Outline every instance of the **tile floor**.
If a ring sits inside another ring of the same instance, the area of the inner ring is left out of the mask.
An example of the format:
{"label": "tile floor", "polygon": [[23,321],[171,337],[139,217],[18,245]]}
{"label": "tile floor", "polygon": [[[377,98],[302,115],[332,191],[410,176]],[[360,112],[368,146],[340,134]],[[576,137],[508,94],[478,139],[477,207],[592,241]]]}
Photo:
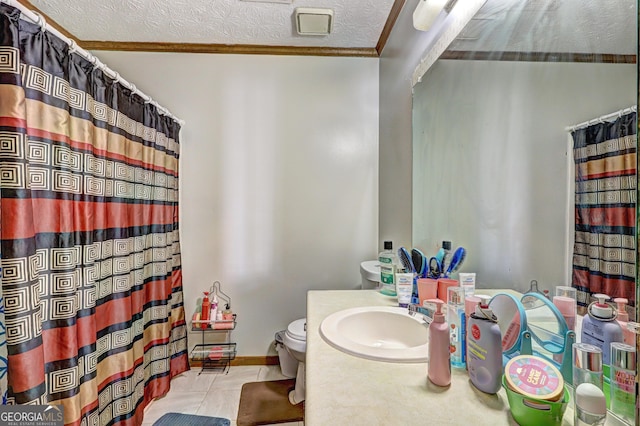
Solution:
{"label": "tile floor", "polygon": [[[273,366],[232,366],[226,374],[210,371],[205,371],[200,374],[200,368],[195,368],[173,379],[171,384],[171,388],[167,395],[152,402],[145,410],[143,426],[150,426],[165,413],[172,412],[223,417],[231,420],[231,426],[236,426],[236,422],[242,384],[249,382],[287,379],[282,375],[279,365]],[[281,423],[277,426],[303,426],[305,422],[294,422],[292,423]]]}

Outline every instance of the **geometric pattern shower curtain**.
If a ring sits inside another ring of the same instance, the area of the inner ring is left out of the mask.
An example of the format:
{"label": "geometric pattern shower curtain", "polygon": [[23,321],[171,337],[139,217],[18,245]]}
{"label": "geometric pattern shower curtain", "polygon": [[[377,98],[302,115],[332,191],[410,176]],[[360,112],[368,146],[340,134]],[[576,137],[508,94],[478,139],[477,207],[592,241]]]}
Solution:
{"label": "geometric pattern shower curtain", "polygon": [[178,194],[179,124],[92,65],[88,60],[72,52],[64,41],[20,18],[20,10],[0,3],[0,217],[2,285],[8,358],[8,403],[60,404],[64,406],[65,425],[141,425],[143,410],[149,401],[168,392],[171,377],[188,370],[186,327],[183,304],[178,218]]}
{"label": "geometric pattern shower curtain", "polygon": [[575,171],[575,241],[573,259],[572,285],[577,288],[579,309],[584,313],[593,293],[604,293],[612,298],[623,297],[629,300],[629,314],[634,318],[636,301],[635,276],[636,238],[635,234],[636,216],[636,138],[637,129],[636,112],[621,116],[614,122],[601,122],[573,131]]}

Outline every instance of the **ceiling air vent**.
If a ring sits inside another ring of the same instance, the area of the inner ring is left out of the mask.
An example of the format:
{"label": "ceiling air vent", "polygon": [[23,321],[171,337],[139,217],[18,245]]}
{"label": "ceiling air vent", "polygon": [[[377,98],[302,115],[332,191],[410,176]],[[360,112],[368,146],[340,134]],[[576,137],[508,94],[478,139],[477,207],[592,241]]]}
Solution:
{"label": "ceiling air vent", "polygon": [[297,8],[295,12],[296,30],[299,35],[308,35],[321,36],[330,34],[332,29],[333,17],[333,9],[313,8]]}

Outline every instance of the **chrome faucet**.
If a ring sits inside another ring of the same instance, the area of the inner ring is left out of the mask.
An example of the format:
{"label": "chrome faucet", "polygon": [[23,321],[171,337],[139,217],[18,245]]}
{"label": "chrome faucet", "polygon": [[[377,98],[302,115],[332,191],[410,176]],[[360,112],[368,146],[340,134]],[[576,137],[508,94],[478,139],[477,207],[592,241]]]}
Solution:
{"label": "chrome faucet", "polygon": [[433,316],[436,310],[432,310],[426,307],[415,304],[408,304],[408,314],[415,317],[419,315],[423,321],[425,326],[429,326],[433,320]]}

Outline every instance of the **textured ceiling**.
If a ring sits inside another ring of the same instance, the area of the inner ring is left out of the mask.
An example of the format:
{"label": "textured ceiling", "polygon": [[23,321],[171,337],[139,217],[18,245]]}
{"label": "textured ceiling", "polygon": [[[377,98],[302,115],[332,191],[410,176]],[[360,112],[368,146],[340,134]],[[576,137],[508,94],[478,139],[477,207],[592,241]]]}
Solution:
{"label": "textured ceiling", "polygon": [[[395,0],[295,0],[290,4],[234,0],[31,0],[30,3],[59,24],[80,40],[128,42],[147,42],[233,44],[354,48],[371,48],[376,46]],[[300,36],[296,34],[293,14],[296,7],[331,8],[334,14],[333,32],[327,36]]]}
{"label": "textured ceiling", "polygon": [[637,0],[488,0],[478,13],[464,29],[456,40],[449,46],[449,50],[499,52],[504,51],[521,52],[562,52],[635,55],[637,51]]}

